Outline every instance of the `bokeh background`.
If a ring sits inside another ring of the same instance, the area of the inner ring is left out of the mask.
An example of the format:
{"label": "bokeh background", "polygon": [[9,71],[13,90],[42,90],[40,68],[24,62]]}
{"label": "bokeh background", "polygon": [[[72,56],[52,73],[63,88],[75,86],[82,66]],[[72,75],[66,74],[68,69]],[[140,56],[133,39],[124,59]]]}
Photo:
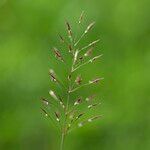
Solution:
{"label": "bokeh background", "polygon": [[[101,99],[102,104],[98,112],[104,115],[102,119],[73,132],[68,137],[65,144],[65,150],[135,150],[149,150],[150,148],[150,92],[150,1],[148,0],[54,0],[0,0],[0,150],[57,150],[59,143],[59,134],[53,128],[47,119],[42,116],[40,109],[40,100],[41,96],[48,96],[48,91],[51,85],[49,80],[48,69],[52,66],[59,72],[60,76],[64,76],[65,70],[62,66],[60,69],[58,64],[51,63],[51,57],[50,50],[53,45],[60,46],[57,35],[60,31],[63,35],[66,31],[64,21],[68,19],[74,28],[74,32],[78,32],[76,28],[76,21],[83,9],[86,13],[83,27],[91,21],[95,20],[96,24],[95,28],[84,41],[86,42],[100,37],[101,41],[96,48],[96,54],[103,53],[104,55],[102,59],[89,67],[85,68],[81,71],[86,79],[99,75],[105,79],[102,83],[95,88],[95,91]],[[88,90],[83,89],[79,92],[86,96]]]}

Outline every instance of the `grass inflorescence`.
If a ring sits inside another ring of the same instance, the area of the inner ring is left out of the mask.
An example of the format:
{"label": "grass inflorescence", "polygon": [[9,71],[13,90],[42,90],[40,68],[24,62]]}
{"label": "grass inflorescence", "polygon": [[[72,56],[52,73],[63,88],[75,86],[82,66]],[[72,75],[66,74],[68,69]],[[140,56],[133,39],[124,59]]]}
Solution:
{"label": "grass inflorescence", "polygon": [[[62,35],[58,35],[62,45],[63,43],[66,48],[67,46],[68,56],[72,59],[69,69],[68,73],[66,77],[67,83],[67,88],[66,85],[60,79],[54,69],[49,69],[49,75],[52,82],[63,89],[63,93],[62,95],[57,93],[54,89],[50,89],[49,92],[50,97],[49,99],[43,98],[41,99],[43,104],[41,108],[42,112],[44,113],[45,117],[49,118],[52,123],[55,127],[57,127],[61,134],[61,139],[60,150],[63,150],[64,140],[67,134],[71,132],[74,129],[81,127],[98,119],[102,116],[98,114],[90,116],[87,112],[93,109],[95,110],[102,103],[94,101],[96,99],[96,95],[94,94],[84,98],[80,95],[77,95],[76,99],[74,100],[72,96],[72,94],[84,87],[90,86],[92,84],[98,84],[103,78],[99,77],[94,79],[92,79],[85,83],[83,83],[83,78],[81,74],[75,75],[75,73],[77,70],[90,63],[94,63],[96,60],[101,58],[102,54],[97,55],[92,57],[95,46],[100,40],[99,39],[95,40],[80,48],[78,46],[81,40],[94,28],[95,22],[90,23],[79,37],[75,36],[72,30],[71,24],[67,21],[66,22],[66,27],[68,38],[69,39],[65,39]],[[63,56],[58,48],[54,47],[53,47],[51,51],[53,56],[57,59],[59,63],[65,63],[66,65],[67,60]],[[84,16],[84,12],[82,12],[79,18],[78,22],[78,26],[81,26],[83,21]],[[84,110],[79,108],[79,106],[83,104],[84,108]]]}

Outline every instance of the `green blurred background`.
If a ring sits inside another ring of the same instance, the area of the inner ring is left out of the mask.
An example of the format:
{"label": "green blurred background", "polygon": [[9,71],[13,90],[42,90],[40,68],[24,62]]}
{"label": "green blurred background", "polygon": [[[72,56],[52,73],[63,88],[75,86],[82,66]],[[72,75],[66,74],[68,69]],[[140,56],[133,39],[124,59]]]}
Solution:
{"label": "green blurred background", "polygon": [[[102,101],[102,105],[99,111],[104,116],[101,120],[76,131],[69,135],[66,141],[66,150],[149,150],[150,148],[150,93],[150,4],[150,0],[62,0],[0,0],[0,150],[58,150],[59,136],[51,126],[47,120],[41,114],[40,109],[40,104],[39,100],[41,96],[46,96],[50,87],[50,83],[48,73],[48,69],[52,64],[50,60],[50,48],[54,45],[59,45],[57,33],[65,33],[64,21],[68,19],[74,28],[76,21],[82,10],[86,12],[84,25],[95,19],[96,23],[95,29],[84,39],[88,41],[100,37],[101,41],[98,45],[96,54],[103,53],[104,55],[101,61],[90,67],[93,69],[85,68],[82,72],[86,74],[85,78],[89,78],[93,75],[100,75],[106,79],[95,89]],[[60,71],[63,77],[63,69],[59,70],[56,64],[54,64],[56,70]],[[84,90],[80,92],[85,95],[88,90]]]}

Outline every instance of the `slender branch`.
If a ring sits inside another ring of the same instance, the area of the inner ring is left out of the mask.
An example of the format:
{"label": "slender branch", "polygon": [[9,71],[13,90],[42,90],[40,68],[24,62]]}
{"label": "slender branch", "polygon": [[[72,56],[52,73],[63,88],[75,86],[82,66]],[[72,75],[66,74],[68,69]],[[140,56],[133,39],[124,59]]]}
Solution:
{"label": "slender branch", "polygon": [[96,40],[90,43],[86,46],[85,46],[78,51],[81,52],[81,51],[90,47],[94,45],[101,40],[99,39],[97,40]]}
{"label": "slender branch", "polygon": [[83,33],[76,43],[75,42],[74,46],[78,46],[77,45],[85,35],[86,33],[84,31]]}
{"label": "slender branch", "polygon": [[96,56],[93,58],[82,64],[72,70],[72,72],[76,71],[76,70],[85,65],[89,63],[91,63],[95,60],[101,57],[102,55],[103,54]]}
{"label": "slender branch", "polygon": [[80,86],[76,88],[74,88],[74,89],[69,91],[69,93],[71,93],[81,88],[82,87],[86,86],[92,83],[86,83],[84,84],[83,84]]}
{"label": "slender branch", "polygon": [[88,25],[88,26],[79,39],[74,45],[74,46],[78,46],[77,45],[81,40],[88,32],[90,30],[92,30],[90,29],[94,26],[95,22],[93,22]]}

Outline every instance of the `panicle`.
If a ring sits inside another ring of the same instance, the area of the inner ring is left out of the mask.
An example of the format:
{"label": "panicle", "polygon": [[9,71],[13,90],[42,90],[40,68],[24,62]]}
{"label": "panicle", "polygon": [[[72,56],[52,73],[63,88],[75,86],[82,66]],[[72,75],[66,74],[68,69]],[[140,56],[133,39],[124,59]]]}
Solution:
{"label": "panicle", "polygon": [[[43,104],[41,109],[45,116],[52,120],[53,121],[58,122],[60,129],[62,133],[62,139],[66,135],[73,129],[76,124],[80,127],[84,126],[84,125],[100,118],[102,116],[100,115],[90,117],[86,117],[87,112],[82,112],[81,108],[82,104],[86,104],[86,111],[90,112],[92,108],[97,108],[95,107],[101,104],[93,101],[91,100],[95,99],[95,94],[92,95],[84,99],[84,102],[80,95],[74,100],[72,106],[70,103],[71,97],[76,96],[77,93],[72,93],[86,86],[90,86],[91,84],[95,84],[100,82],[103,78],[96,78],[85,83],[82,80],[82,76],[76,71],[85,65],[89,64],[101,57],[103,55],[99,55],[92,57],[91,56],[93,52],[94,48],[94,47],[100,40],[98,39],[86,44],[83,48],[80,44],[78,48],[78,45],[84,37],[88,35],[88,34],[93,28],[95,24],[95,22],[91,22],[78,37],[78,34],[75,35],[69,22],[67,21],[65,22],[66,26],[66,30],[68,38],[69,39],[65,39],[65,37],[60,34],[58,34],[60,42],[64,44],[62,44],[67,50],[69,56],[67,57],[71,57],[71,64],[69,64],[69,59],[65,60],[64,59],[61,49],[54,47],[52,47],[52,52],[54,56],[58,60],[64,62],[65,68],[68,72],[66,78],[68,78],[67,83],[63,83],[57,75],[53,69],[49,69],[49,76],[51,80],[51,81],[56,82],[56,86],[60,86],[58,87],[62,89],[61,94],[60,96],[58,91],[58,93],[50,89],[49,94],[54,101],[50,101],[45,98],[41,98],[41,100]],[[78,27],[82,27],[81,26],[84,16],[84,11],[82,11],[81,15],[77,21]],[[52,109],[48,109],[50,105],[51,107],[52,105]],[[66,61],[68,60],[68,64]]]}

